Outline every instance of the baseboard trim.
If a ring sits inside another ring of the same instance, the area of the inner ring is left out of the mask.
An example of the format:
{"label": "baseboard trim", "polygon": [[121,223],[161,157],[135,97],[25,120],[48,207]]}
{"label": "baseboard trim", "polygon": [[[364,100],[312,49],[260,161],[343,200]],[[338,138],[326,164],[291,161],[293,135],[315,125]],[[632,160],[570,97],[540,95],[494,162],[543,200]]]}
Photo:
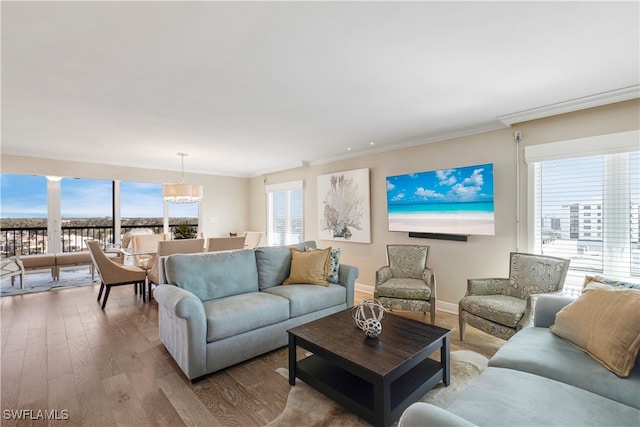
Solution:
{"label": "baseboard trim", "polygon": [[[458,303],[452,303],[444,301],[436,301],[436,309],[442,311],[455,314],[458,314]],[[355,282],[355,289],[358,291],[365,292],[373,295],[374,290],[374,286],[364,284]]]}
{"label": "baseboard trim", "polygon": [[437,310],[455,314],[458,314],[458,307],[459,307],[457,303],[453,303],[442,301],[438,301],[437,300],[436,305]]}
{"label": "baseboard trim", "polygon": [[355,289],[362,292],[366,292],[372,294],[373,296],[374,290],[374,286],[364,284],[356,282],[355,285]]}

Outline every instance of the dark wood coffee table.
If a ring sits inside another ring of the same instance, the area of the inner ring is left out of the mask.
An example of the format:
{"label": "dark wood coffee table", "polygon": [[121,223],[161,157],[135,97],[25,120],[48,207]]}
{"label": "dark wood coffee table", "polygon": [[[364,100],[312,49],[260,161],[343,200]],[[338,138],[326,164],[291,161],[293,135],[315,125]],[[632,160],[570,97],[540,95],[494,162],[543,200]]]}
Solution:
{"label": "dark wood coffee table", "polygon": [[[349,309],[288,330],[289,338],[289,382],[293,386],[297,377],[375,426],[388,426],[399,417],[405,409],[441,381],[448,387],[450,380],[450,330],[388,313],[382,321],[382,334],[376,339],[367,338],[355,324]],[[297,361],[296,346],[309,350],[313,355]],[[440,349],[440,362],[427,358]]]}

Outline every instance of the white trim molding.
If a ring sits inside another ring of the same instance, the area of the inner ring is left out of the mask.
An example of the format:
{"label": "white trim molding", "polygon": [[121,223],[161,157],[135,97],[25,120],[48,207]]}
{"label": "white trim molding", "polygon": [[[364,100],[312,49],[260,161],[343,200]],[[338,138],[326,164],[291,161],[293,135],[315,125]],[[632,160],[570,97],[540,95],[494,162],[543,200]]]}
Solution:
{"label": "white trim molding", "polygon": [[514,124],[547,117],[615,103],[633,99],[640,98],[640,85],[636,85],[624,88],[576,99],[513,113],[497,117],[498,120],[507,126],[511,126]]}

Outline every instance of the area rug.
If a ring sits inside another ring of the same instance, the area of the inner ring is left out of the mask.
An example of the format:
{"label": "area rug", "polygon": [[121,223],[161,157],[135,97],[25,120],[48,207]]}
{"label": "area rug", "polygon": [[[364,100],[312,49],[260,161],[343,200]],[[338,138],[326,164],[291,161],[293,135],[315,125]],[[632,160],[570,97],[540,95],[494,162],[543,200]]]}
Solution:
{"label": "area rug", "polygon": [[24,290],[20,288],[20,278],[15,276],[15,283],[13,287],[11,285],[11,278],[5,278],[0,281],[0,296],[6,296],[17,295],[25,293],[30,293],[47,291],[60,288],[88,286],[95,285],[99,279],[97,273],[95,275],[95,282],[92,282],[91,271],[88,267],[73,269],[64,269],[60,271],[60,276],[59,281],[54,282],[50,271],[39,273],[33,273],[25,274]]}
{"label": "area rug", "polygon": [[[341,406],[298,379],[295,386],[291,387],[285,409],[277,418],[267,425],[267,427],[361,427],[371,426],[370,424],[346,410]],[[487,365],[488,359],[480,354],[466,350],[451,352],[451,382],[447,388],[441,382],[433,389],[419,400],[430,403],[443,408],[447,408],[461,391],[480,375]],[[277,372],[288,379],[288,369],[278,367]]]}

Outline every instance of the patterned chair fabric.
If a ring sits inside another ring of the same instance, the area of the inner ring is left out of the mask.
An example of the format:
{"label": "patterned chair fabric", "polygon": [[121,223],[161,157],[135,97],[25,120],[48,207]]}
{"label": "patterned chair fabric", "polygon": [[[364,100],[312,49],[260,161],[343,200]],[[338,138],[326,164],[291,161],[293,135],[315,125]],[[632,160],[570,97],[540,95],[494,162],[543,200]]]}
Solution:
{"label": "patterned chair fabric", "polygon": [[569,266],[570,260],[542,255],[519,253],[510,253],[510,269],[509,278],[468,279],[467,284],[467,293],[459,302],[459,320],[460,338],[464,341],[465,327],[467,323],[485,332],[503,339],[508,339],[529,323],[536,294],[548,293],[561,293]]}
{"label": "patterned chair fabric", "polygon": [[387,257],[388,265],[379,269],[376,273],[376,281],[374,293],[374,298],[381,302],[384,307],[391,310],[403,310],[429,312],[431,316],[431,323],[435,323],[436,295],[436,282],[434,272],[426,266],[429,252],[429,246],[409,245],[387,245]]}

